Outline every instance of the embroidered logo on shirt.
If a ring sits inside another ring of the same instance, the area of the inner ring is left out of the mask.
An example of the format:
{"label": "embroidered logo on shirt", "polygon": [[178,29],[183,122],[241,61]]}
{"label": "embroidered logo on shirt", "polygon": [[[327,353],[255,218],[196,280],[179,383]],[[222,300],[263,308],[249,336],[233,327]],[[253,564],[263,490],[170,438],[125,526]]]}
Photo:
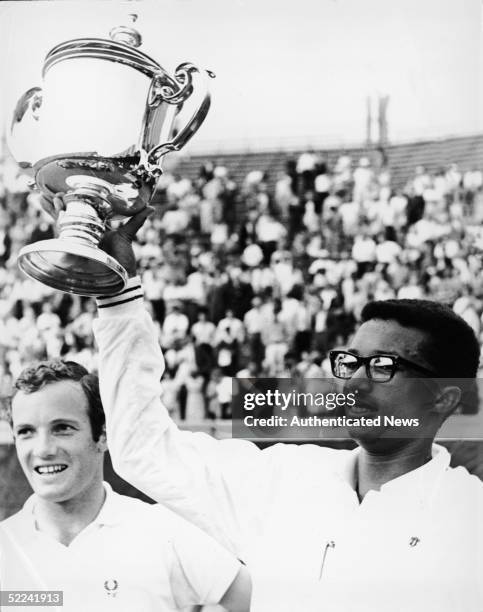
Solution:
{"label": "embroidered logo on shirt", "polygon": [[420,538],[416,536],[412,536],[414,537],[411,537],[409,542],[409,546],[414,547],[420,542]]}
{"label": "embroidered logo on shirt", "polygon": [[104,587],[106,591],[108,596],[113,597],[117,595],[118,586],[118,581],[114,579],[109,579],[104,582]]}

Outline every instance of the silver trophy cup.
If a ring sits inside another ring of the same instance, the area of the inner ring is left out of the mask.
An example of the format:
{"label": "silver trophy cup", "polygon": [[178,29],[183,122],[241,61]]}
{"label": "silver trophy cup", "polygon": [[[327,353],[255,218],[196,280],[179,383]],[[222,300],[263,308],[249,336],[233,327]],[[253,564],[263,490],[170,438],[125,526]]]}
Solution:
{"label": "silver trophy cup", "polygon": [[[20,167],[33,169],[36,188],[40,189],[44,209],[57,220],[59,238],[32,243],[21,250],[18,257],[19,266],[27,275],[56,289],[81,295],[108,295],[124,290],[128,274],[117,261],[97,246],[112,219],[132,216],[146,206],[146,197],[139,197],[139,190],[152,195],[161,170],[161,160],[166,153],[181,149],[199,128],[206,116],[210,105],[208,81],[212,74],[189,63],[182,63],[171,77],[158,63],[138,49],[142,39],[135,29],[122,26],[111,30],[110,39],[86,38],[66,41],[53,48],[46,56],[43,67],[43,86],[29,89],[17,103],[10,126],[9,146]],[[193,109],[182,126],[176,124],[177,116],[188,100]],[[53,195],[63,192],[64,209],[58,215],[53,203]]]}

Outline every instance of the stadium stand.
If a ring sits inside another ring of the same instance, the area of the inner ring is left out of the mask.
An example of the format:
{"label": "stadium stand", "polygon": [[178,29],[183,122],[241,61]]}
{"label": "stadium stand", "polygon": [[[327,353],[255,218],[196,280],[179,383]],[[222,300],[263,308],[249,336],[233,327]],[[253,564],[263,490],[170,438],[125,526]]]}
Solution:
{"label": "stadium stand", "polygon": [[[483,134],[368,149],[362,147],[345,150],[261,152],[180,157],[160,179],[156,196],[157,211],[142,230],[136,245],[147,303],[157,324],[166,359],[163,399],[174,418],[191,429],[198,428],[223,436],[228,429],[221,423],[230,417],[231,377],[256,375],[317,377],[330,376],[326,351],[347,341],[357,324],[361,308],[368,300],[396,297],[424,297],[449,303],[483,339],[483,285],[481,273],[483,202]],[[0,167],[0,397],[9,398],[13,378],[32,360],[55,357],[73,359],[95,371],[96,353],[91,329],[95,310],[94,300],[59,293],[25,278],[16,267],[16,254],[24,244],[53,236],[55,229],[11,159],[5,158]],[[483,457],[479,447],[470,454],[458,445],[456,457],[483,477]],[[15,467],[10,448],[0,460],[0,482],[7,482]],[[4,444],[10,441],[2,428]],[[19,484],[19,498],[25,492]],[[9,501],[7,512],[16,504]]]}
{"label": "stadium stand", "polygon": [[[440,167],[448,166],[456,160],[462,170],[483,167],[483,134],[473,135],[391,145],[384,150],[392,173],[392,186],[401,189],[408,181],[416,166],[421,165],[434,174]],[[287,159],[297,158],[301,151],[296,149],[258,153],[254,152],[226,154],[193,155],[181,162],[178,172],[192,180],[196,177],[201,164],[209,162],[228,167],[234,180],[241,183],[249,171],[263,168],[269,175],[269,189],[274,189],[276,173],[283,172]],[[326,151],[328,165],[333,166],[340,155],[346,154],[356,159],[367,153],[367,149],[363,147],[350,147],[346,149],[337,148]]]}

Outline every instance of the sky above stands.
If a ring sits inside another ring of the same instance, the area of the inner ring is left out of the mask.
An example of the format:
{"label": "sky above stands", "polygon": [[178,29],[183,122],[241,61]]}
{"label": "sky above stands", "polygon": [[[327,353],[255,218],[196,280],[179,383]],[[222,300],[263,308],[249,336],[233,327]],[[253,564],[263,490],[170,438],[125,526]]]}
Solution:
{"label": "sky above stands", "polygon": [[428,138],[483,130],[481,0],[168,0],[120,2],[85,1],[81,4],[65,1],[61,2],[2,2],[0,6],[2,104],[4,116],[25,90],[39,83],[43,57],[54,44],[75,37],[88,36],[105,37],[112,26],[127,22],[130,11],[139,15],[136,25],[143,36],[142,49],[172,73],[180,62],[188,60],[215,71],[217,78],[211,82],[213,103],[204,126],[193,140],[193,148],[234,147],[293,144],[298,146],[361,142],[365,135],[365,97],[389,94],[389,135],[392,140]]}

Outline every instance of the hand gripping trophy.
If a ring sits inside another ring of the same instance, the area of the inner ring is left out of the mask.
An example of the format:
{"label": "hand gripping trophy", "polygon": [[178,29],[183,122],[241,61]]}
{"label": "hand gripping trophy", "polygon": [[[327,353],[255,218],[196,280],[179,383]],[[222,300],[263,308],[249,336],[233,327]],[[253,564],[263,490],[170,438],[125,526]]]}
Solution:
{"label": "hand gripping trophy", "polygon": [[[25,92],[16,105],[8,134],[10,149],[22,168],[33,168],[36,188],[40,189],[44,209],[56,219],[60,237],[29,244],[20,251],[18,261],[20,268],[29,276],[56,289],[81,295],[108,295],[124,290],[128,275],[121,265],[97,246],[111,219],[133,216],[145,207],[161,173],[161,159],[167,152],[180,150],[199,128],[206,116],[210,105],[208,81],[212,74],[189,63],[180,64],[172,77],[153,59],[139,50],[142,36],[132,27],[120,26],[111,30],[109,39],[85,38],[66,41],[53,48],[46,56],[43,66],[43,88],[34,87]],[[174,125],[178,115],[188,100],[195,107],[183,126]],[[54,194],[63,192],[65,209],[58,215],[52,203]]]}

